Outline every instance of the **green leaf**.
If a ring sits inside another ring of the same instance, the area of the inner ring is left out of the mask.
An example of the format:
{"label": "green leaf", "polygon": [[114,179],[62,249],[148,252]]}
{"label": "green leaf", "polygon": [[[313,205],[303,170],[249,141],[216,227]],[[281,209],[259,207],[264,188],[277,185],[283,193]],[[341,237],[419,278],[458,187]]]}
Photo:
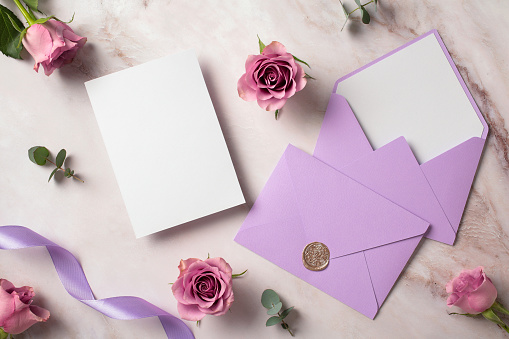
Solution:
{"label": "green leaf", "polygon": [[41,166],[45,164],[46,160],[49,155],[49,151],[47,148],[40,146],[34,146],[28,150],[28,155],[30,160],[34,163]]}
{"label": "green leaf", "polygon": [[278,119],[279,111],[280,110],[276,110],[275,113],[275,120],[277,120]]}
{"label": "green leaf", "polygon": [[507,325],[495,314],[491,308],[481,313],[486,319],[491,321],[503,327]]}
{"label": "green leaf", "polygon": [[1,5],[0,6],[0,51],[7,56],[17,59],[21,59],[20,52],[21,54],[22,47],[18,44],[20,33],[16,28],[24,28],[24,26],[15,14],[7,8]]}
{"label": "green leaf", "polygon": [[304,64],[309,68],[311,68],[309,65],[309,64],[293,55],[292,55],[294,59],[298,62],[300,62]]}
{"label": "green leaf", "polygon": [[374,0],[375,6],[375,10],[377,13],[377,10],[378,0]]}
{"label": "green leaf", "polygon": [[38,8],[38,0],[22,0],[24,3],[28,5],[30,9],[37,11],[39,11]]}
{"label": "green leaf", "polygon": [[262,293],[261,302],[262,304],[265,308],[270,309],[276,304],[280,302],[280,299],[276,292],[271,289],[267,289]]}
{"label": "green leaf", "polygon": [[[20,27],[19,27],[15,19],[12,18],[11,15],[8,15],[8,17],[13,27],[20,33],[25,29]],[[22,26],[23,28],[23,25]]]}
{"label": "green leaf", "polygon": [[289,325],[285,323],[281,323],[282,328],[286,330],[290,329],[289,328]]}
{"label": "green leaf", "polygon": [[58,169],[59,168],[55,168],[51,173],[49,177],[48,182],[50,181],[57,171]]}
{"label": "green leaf", "polygon": [[315,78],[306,73],[305,74],[304,78],[315,80],[317,80]]}
{"label": "green leaf", "polygon": [[9,335],[9,334],[5,332],[1,327],[0,330],[0,339],[7,339]]}
{"label": "green leaf", "polygon": [[282,303],[281,302],[277,302],[279,303],[274,304],[274,306],[267,311],[267,314],[270,315],[276,315],[280,311],[282,307]]}
{"label": "green leaf", "polygon": [[52,19],[56,18],[53,16],[48,16],[50,17],[41,18],[35,21],[34,24],[43,24],[49,20]]}
{"label": "green leaf", "polygon": [[493,305],[491,307],[492,310],[497,311],[504,314],[509,315],[509,310],[506,309],[503,305],[496,301],[495,301]]}
{"label": "green leaf", "polygon": [[73,174],[73,170],[72,172],[70,168],[66,168],[64,172],[64,176],[68,178],[71,178]]}
{"label": "green leaf", "polygon": [[287,317],[292,310],[293,310],[294,306],[291,307],[285,310],[281,313],[280,318],[283,319]]}
{"label": "green leaf", "polygon": [[354,0],[355,2],[359,7],[360,9],[361,7],[361,5],[360,0]]}
{"label": "green leaf", "polygon": [[340,1],[341,7],[345,15],[346,19],[348,19],[349,15],[349,14],[346,10],[342,2],[341,1],[341,0]]}
{"label": "green leaf", "polygon": [[276,325],[282,321],[282,319],[281,318],[277,316],[273,316],[266,321],[266,325],[267,327]]}
{"label": "green leaf", "polygon": [[361,7],[362,17],[362,22],[365,24],[369,24],[370,22],[370,16],[367,10],[363,7]]}
{"label": "green leaf", "polygon": [[259,41],[258,40],[259,45],[260,53],[261,55],[263,51],[266,46],[261,40],[257,34],[257,36]]}
{"label": "green leaf", "polygon": [[241,273],[237,274],[232,274],[232,278],[236,278],[240,277],[245,274],[248,270],[247,269]]}
{"label": "green leaf", "polygon": [[63,164],[66,157],[66,151],[65,149],[61,149],[57,155],[56,158],[56,166],[58,167],[62,167]]}

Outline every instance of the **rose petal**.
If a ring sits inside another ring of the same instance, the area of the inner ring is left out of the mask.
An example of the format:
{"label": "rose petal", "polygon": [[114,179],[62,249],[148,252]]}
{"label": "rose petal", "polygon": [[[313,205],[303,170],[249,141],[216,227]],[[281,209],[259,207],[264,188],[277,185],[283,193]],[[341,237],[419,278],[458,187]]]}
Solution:
{"label": "rose petal", "polygon": [[34,70],[38,71],[39,64],[44,61],[48,58],[51,52],[53,45],[52,39],[50,34],[47,29],[43,26],[39,24],[33,24],[27,31],[25,36],[22,41],[23,44],[26,50],[31,54],[35,61]]}
{"label": "rose petal", "polygon": [[25,303],[23,308],[17,311],[10,317],[6,320],[3,326],[4,331],[8,333],[14,334],[18,334],[24,331],[34,324],[38,322],[43,322],[48,319],[50,315],[49,311],[46,310],[37,306],[30,306]]}
{"label": "rose petal", "polygon": [[256,95],[257,91],[249,86],[247,83],[246,78],[247,74],[244,74],[238,81],[237,87],[238,93],[241,98],[246,101],[253,101],[257,99]]}
{"label": "rose petal", "polygon": [[278,55],[287,54],[286,49],[284,45],[276,41],[272,41],[269,45],[266,46],[262,52],[262,55],[266,55],[264,56],[271,55]]}
{"label": "rose petal", "polygon": [[205,262],[211,266],[217,267],[218,270],[227,274],[231,275],[232,273],[232,269],[230,265],[222,258],[218,257],[214,258],[210,258],[205,260]]}
{"label": "rose petal", "polygon": [[181,318],[185,320],[194,321],[198,321],[202,319],[206,314],[201,311],[197,305],[185,305],[181,303],[177,303],[177,309]]}
{"label": "rose petal", "polygon": [[286,98],[281,99],[271,98],[267,100],[262,100],[258,99],[257,102],[259,106],[267,111],[274,111],[282,108],[285,104],[287,100]]}
{"label": "rose petal", "polygon": [[470,307],[477,313],[483,312],[492,306],[495,301],[497,297],[497,291],[495,287],[491,281],[487,279],[482,284],[476,291],[471,292],[468,298],[468,302]]}
{"label": "rose petal", "polygon": [[7,318],[15,311],[15,307],[14,296],[7,292],[5,288],[9,289],[14,287],[10,282],[4,279],[0,279],[0,327],[4,323]]}
{"label": "rose petal", "polygon": [[184,293],[185,289],[183,285],[183,278],[178,278],[172,286],[172,292],[177,301],[180,303],[188,304],[188,303],[184,298]]}
{"label": "rose petal", "polygon": [[190,259],[182,260],[182,258],[178,267],[180,272],[180,273],[178,277],[179,278],[183,276],[187,271],[190,265],[198,261],[202,261],[200,259],[196,258],[188,258]]}

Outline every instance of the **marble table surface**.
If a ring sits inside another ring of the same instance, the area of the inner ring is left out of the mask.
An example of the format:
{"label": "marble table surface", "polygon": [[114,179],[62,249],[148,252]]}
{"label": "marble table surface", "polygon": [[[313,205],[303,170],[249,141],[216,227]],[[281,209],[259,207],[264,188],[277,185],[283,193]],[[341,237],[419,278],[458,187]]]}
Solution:
{"label": "marble table surface", "polygon": [[[76,14],[72,27],[89,41],[73,63],[47,77],[32,71],[33,59],[25,53],[23,61],[0,57],[0,225],[26,225],[73,252],[81,263],[97,298],[136,294],[175,315],[177,311],[170,284],[178,275],[177,265],[181,258],[223,256],[237,272],[249,269],[245,277],[234,281],[235,302],[226,316],[205,318],[200,326],[187,322],[197,338],[289,338],[289,334],[278,326],[265,328],[266,314],[259,300],[263,289],[272,288],[279,292],[285,304],[296,309],[287,319],[298,338],[416,338],[444,337],[501,338],[508,335],[487,320],[447,315],[445,284],[462,269],[483,265],[499,290],[499,300],[509,304],[509,132],[509,86],[508,1],[440,0],[410,1],[380,0],[378,13],[372,12],[372,23],[365,26],[355,17],[341,33],[344,17],[337,0],[281,0],[201,1],[113,0],[61,1],[40,1],[42,10],[64,19]],[[233,238],[288,143],[312,153],[335,80],[433,28],[437,28],[491,129],[454,247],[428,240],[423,242],[390,294],[374,322],[234,242]],[[247,204],[139,239],[135,239],[83,82],[189,48],[196,50]],[[48,322],[36,325],[16,338],[166,338],[157,318],[129,321],[111,320],[69,296],[62,287],[45,248],[0,252],[0,275],[19,285],[32,285],[36,291],[35,303],[52,311]],[[316,79],[287,103],[277,122],[272,114],[238,98],[236,87],[247,55],[258,53],[257,34],[267,43],[275,39],[313,67],[309,72]],[[83,184],[60,177],[48,184],[49,168],[40,168],[29,162],[26,152],[32,145],[44,145],[53,150],[67,148],[70,164],[87,183]],[[353,8],[354,0],[344,0],[345,5]]]}

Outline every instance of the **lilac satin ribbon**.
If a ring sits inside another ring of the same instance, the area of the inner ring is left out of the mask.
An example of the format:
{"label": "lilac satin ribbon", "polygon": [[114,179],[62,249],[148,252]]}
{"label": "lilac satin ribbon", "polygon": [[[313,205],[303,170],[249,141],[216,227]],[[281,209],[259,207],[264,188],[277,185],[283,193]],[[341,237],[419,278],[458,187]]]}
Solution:
{"label": "lilac satin ribbon", "polygon": [[194,335],[184,322],[152,304],[138,297],[126,296],[108,298],[96,300],[89,285],[82,268],[75,257],[68,251],[35,232],[23,226],[0,226],[0,249],[17,249],[42,246],[46,247],[52,259],[57,272],[64,287],[71,296],[85,304],[111,318],[124,320],[144,318],[158,316],[168,338],[175,339],[193,339]]}

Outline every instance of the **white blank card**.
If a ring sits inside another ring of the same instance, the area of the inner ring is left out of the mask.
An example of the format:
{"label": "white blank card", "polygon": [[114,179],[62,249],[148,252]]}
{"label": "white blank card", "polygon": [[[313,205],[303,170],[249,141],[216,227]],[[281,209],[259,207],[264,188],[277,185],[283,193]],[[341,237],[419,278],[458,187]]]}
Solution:
{"label": "white blank card", "polygon": [[85,84],[127,210],[137,238],[245,203],[237,177],[196,57],[193,51],[187,51],[137,66],[90,81]]}

